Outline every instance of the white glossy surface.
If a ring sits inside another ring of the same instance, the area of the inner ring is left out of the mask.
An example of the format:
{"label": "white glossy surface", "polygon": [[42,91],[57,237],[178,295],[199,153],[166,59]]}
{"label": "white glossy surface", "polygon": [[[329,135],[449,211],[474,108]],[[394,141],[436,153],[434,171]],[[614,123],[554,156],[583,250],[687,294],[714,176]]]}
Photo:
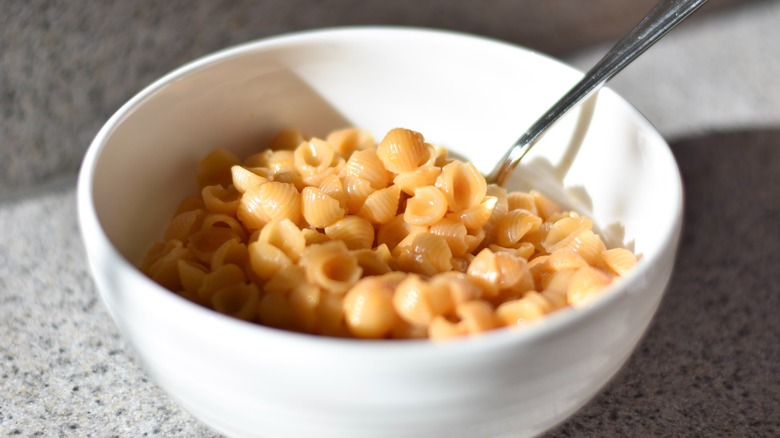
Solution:
{"label": "white glossy surface", "polygon": [[159,80],[122,107],[98,133],[85,159],[79,183],[79,216],[91,268],[105,304],[155,380],[188,410],[214,428],[232,436],[520,436],[536,434],[563,420],[598,392],[628,358],[652,318],[670,276],[680,230],[682,194],[676,163],[664,141],[634,109],[608,89],[560,123],[529,155],[514,183],[520,188],[528,177],[589,213],[613,241],[624,242],[643,255],[634,272],[588,309],[560,311],[540,324],[521,331],[499,330],[474,339],[438,344],[423,342],[364,342],[310,337],[247,324],[200,308],[159,287],[133,267],[167,222],[178,199],[192,191],[196,161],[207,151],[224,145],[244,154],[243,139],[267,137],[281,127],[298,127],[317,135],[348,124],[368,128],[378,137],[394,126],[406,126],[474,161],[487,173],[520,131],[577,79],[579,73],[548,58],[498,42],[456,34],[411,29],[355,28],[305,33],[247,44],[198,60]]}

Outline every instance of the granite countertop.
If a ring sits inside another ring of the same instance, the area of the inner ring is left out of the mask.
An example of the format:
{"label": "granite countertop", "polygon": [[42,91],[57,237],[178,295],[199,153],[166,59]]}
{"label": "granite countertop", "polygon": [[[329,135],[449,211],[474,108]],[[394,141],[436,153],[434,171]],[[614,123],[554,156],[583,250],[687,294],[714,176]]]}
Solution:
{"label": "granite countertop", "polygon": [[[780,436],[780,222],[780,45],[780,2],[756,2],[723,13],[711,14],[676,31],[625,71],[612,85],[647,116],[669,140],[683,176],[686,197],[683,235],[676,269],[656,319],[627,365],[599,396],[547,436]],[[74,171],[44,178],[35,188],[0,196],[0,436],[71,436],[112,437],[163,436],[218,437],[177,406],[148,377],[101,304],[87,269],[76,219]],[[599,44],[569,52],[565,58],[576,66],[588,67],[605,49]],[[7,41],[0,43],[0,62],[9,61],[1,55]],[[96,131],[78,135],[87,139]],[[93,129],[103,122],[95,117]],[[0,139],[8,131],[0,127]],[[0,169],[10,168],[8,160]]]}

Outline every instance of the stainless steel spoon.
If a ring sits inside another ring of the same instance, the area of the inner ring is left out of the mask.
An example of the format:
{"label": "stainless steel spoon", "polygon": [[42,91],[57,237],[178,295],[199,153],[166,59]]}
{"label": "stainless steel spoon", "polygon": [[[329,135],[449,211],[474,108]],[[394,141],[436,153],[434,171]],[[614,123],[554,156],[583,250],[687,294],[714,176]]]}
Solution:
{"label": "stainless steel spoon", "polygon": [[570,90],[532,125],[527,130],[512,146],[500,162],[487,177],[488,182],[503,186],[519,162],[541,137],[544,132],[549,128],[564,114],[582,100],[597,90],[678,24],[709,0],[660,0],[632,31],[625,36]]}

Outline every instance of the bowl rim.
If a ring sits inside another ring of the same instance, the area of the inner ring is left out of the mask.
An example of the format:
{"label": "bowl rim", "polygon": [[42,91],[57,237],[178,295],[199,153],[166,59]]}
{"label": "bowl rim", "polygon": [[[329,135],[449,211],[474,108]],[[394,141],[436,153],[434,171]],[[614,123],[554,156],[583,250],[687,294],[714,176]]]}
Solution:
{"label": "bowl rim", "polygon": [[[373,353],[390,351],[417,354],[472,352],[526,343],[550,337],[590,318],[592,314],[605,310],[630,292],[631,285],[640,280],[663,255],[661,250],[643,256],[639,263],[624,277],[618,279],[598,298],[581,307],[560,309],[546,316],[537,323],[531,323],[520,328],[498,328],[473,336],[467,336],[441,342],[433,342],[428,339],[410,340],[371,340],[320,336],[274,328],[240,320],[203,307],[172,292],[147,277],[116,248],[108,237],[97,215],[93,194],[94,177],[101,153],[114,130],[138,107],[162,88],[188,74],[248,53],[296,43],[321,43],[324,37],[354,38],[386,34],[457,39],[485,44],[498,45],[542,58],[559,68],[581,72],[555,58],[520,45],[485,36],[456,31],[406,26],[371,25],[367,26],[345,26],[311,29],[266,37],[231,46],[197,58],[165,74],[142,89],[120,107],[102,126],[90,144],[82,162],[77,183],[77,206],[80,229],[90,263],[90,268],[94,270],[91,259],[95,257],[90,248],[101,247],[108,251],[113,263],[119,263],[118,268],[147,285],[145,293],[149,293],[206,324],[215,324],[217,329],[231,331],[249,337],[274,339],[312,351]],[[613,94],[623,102],[643,131],[654,137],[657,143],[665,146],[663,153],[673,166],[676,199],[671,227],[663,232],[663,241],[657,248],[665,248],[676,245],[679,239],[683,210],[683,187],[679,169],[667,143],[653,125],[631,104],[605,86],[600,92]],[[98,288],[105,305],[106,295]]]}

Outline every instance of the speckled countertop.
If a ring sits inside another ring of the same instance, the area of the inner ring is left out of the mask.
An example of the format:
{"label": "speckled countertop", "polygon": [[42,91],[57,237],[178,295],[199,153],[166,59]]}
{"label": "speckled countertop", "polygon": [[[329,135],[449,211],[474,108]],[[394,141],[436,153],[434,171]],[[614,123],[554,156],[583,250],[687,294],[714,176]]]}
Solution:
{"label": "speckled countertop", "polygon": [[[780,436],[780,207],[780,44],[780,2],[756,2],[721,13],[708,15],[673,33],[614,82],[612,86],[644,112],[670,141],[682,173],[686,192],[685,223],[677,267],[657,318],[628,364],[599,396],[548,436]],[[0,436],[132,437],[143,436],[213,437],[217,436],[173,403],[146,375],[99,300],[88,272],[77,225],[73,171],[56,174],[39,168],[34,190],[4,191],[0,201]],[[43,159],[53,140],[45,127],[38,135],[23,123],[38,100],[21,98],[4,88],[15,76],[0,74],[0,121],[0,168],[9,182],[22,165],[7,158],[12,154],[28,154],[30,160]],[[107,114],[89,116],[68,144],[87,143]],[[586,68],[605,48],[591,45],[565,55],[571,63]],[[14,46],[4,33],[0,39],[0,67],[16,65]],[[42,142],[37,147],[14,149],[10,138]],[[130,96],[103,94],[102,105],[117,104]],[[84,146],[75,149],[65,164],[79,162]],[[45,115],[57,121],[60,108],[53,102]],[[74,87],[89,88],[92,81],[70,77]],[[45,11],[47,2],[29,2]]]}

